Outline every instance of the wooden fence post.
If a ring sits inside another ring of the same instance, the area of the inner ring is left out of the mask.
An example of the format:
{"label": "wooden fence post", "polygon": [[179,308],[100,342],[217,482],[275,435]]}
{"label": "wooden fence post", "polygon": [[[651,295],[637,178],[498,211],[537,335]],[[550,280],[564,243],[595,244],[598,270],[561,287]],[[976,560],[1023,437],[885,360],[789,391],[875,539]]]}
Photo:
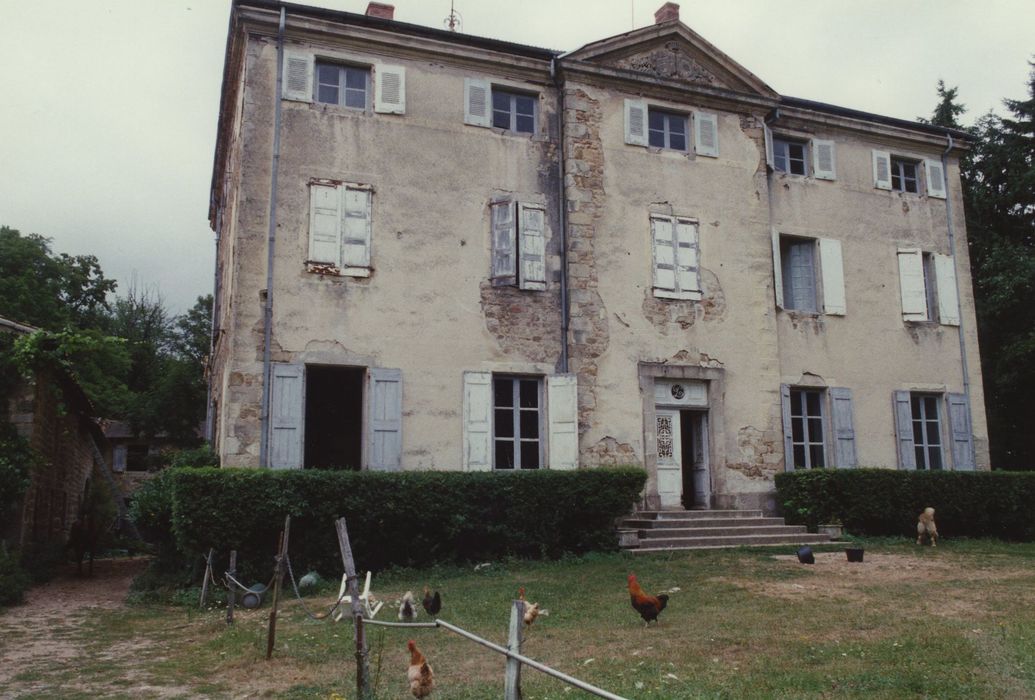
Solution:
{"label": "wooden fence post", "polygon": [[287,555],[290,531],[290,515],[285,518],[284,529],[281,533],[278,547],[279,551],[276,561],[274,576],[274,588],[269,622],[266,660],[270,659],[274,648],[279,594],[282,582],[284,562]]}
{"label": "wooden fence post", "polygon": [[237,554],[236,550],[231,550],[229,558],[229,568],[228,573],[232,580],[229,582],[226,621],[227,625],[232,625],[234,621],[234,615],[235,597],[237,584],[235,582],[237,574],[236,569],[236,560]]}
{"label": "wooden fence post", "polygon": [[[508,634],[508,651],[519,654],[521,653],[522,634],[522,625],[524,613],[524,603],[520,600],[513,600],[512,604]],[[508,657],[506,661],[505,688],[504,700],[521,700],[520,676],[521,672],[521,661]]]}
{"label": "wooden fence post", "polygon": [[365,641],[364,621],[357,576],[346,525],[345,517],[342,517],[335,522],[343,564],[345,569],[347,590],[351,600],[351,607],[354,624],[357,668],[356,672],[357,696],[360,700],[374,700],[370,681],[369,662]]}
{"label": "wooden fence post", "polygon": [[199,604],[199,608],[203,610],[207,602],[209,583],[212,578],[213,580],[212,569],[212,561],[214,552],[214,548],[211,547],[206,558],[206,567],[203,579],[203,583],[200,595]]}

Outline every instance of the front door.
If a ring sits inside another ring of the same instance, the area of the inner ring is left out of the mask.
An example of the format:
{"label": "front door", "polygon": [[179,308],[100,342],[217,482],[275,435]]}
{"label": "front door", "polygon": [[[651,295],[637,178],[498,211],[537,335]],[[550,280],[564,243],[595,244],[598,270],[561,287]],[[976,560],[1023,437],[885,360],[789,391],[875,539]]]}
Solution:
{"label": "front door", "polygon": [[657,485],[660,504],[661,508],[679,508],[682,504],[683,477],[682,472],[682,455],[680,435],[680,411],[658,408],[656,412],[657,450]]}

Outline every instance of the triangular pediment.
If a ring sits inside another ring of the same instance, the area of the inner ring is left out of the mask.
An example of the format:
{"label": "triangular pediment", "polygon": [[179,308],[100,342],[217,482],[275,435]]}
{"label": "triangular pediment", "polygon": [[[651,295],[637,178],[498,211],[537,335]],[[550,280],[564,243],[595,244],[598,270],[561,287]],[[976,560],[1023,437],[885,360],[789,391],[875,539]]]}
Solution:
{"label": "triangular pediment", "polygon": [[777,99],[778,94],[759,78],[708,42],[687,26],[677,21],[647,27],[589,44],[569,54],[565,58],[643,74],[647,77],[660,78],[707,86]]}

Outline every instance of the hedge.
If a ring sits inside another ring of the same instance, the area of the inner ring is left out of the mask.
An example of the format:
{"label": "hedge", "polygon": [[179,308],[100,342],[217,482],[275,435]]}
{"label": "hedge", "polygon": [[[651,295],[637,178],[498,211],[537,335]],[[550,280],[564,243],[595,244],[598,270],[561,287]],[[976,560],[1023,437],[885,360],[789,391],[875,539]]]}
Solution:
{"label": "hedge", "polygon": [[935,507],[939,534],[943,536],[995,537],[1007,540],[1028,541],[1035,539],[1035,472],[1002,472],[903,471],[888,469],[816,469],[782,473],[776,476],[777,496],[787,522],[814,527],[822,523],[840,522],[848,533],[859,535],[915,535],[917,515],[926,507]]}
{"label": "hedge", "polygon": [[268,574],[285,515],[292,515],[290,555],[295,573],[312,568],[328,574],[342,569],[333,520],[344,515],[347,520],[352,547],[359,569],[379,570],[391,566],[424,566],[444,562],[482,561],[509,555],[524,557],[556,557],[563,554],[616,549],[615,520],[629,511],[644,486],[646,474],[642,469],[624,468],[565,471],[533,471],[513,473],[397,472],[279,471],[237,468],[171,469],[145,487],[135,499],[133,513],[142,530],[161,543],[159,568],[171,570],[197,561],[212,546],[224,557],[231,548],[238,551],[239,568],[258,576]]}

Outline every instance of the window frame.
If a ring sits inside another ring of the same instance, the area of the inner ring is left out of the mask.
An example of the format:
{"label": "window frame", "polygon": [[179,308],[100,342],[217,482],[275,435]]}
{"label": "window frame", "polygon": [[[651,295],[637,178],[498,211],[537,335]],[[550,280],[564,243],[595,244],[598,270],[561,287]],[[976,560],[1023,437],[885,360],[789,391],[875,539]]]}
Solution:
{"label": "window frame", "polygon": [[[791,437],[791,459],[794,470],[804,469],[830,468],[830,458],[828,454],[829,412],[827,408],[828,392],[826,388],[791,386],[789,390],[790,404],[790,416],[792,428]],[[808,395],[815,395],[817,400],[818,416],[808,412]],[[812,447],[819,447],[822,465],[813,464]],[[820,420],[818,436],[814,434],[810,425],[813,420]],[[800,446],[805,464],[799,465],[795,454]],[[802,440],[798,440],[793,432],[796,423],[800,424]]]}
{"label": "window frame", "polygon": [[[546,442],[544,432],[546,428],[545,384],[543,376],[531,375],[503,374],[492,373],[491,377],[492,425],[492,470],[512,472],[545,469],[544,461]],[[522,436],[521,412],[530,413],[533,409],[521,407],[521,382],[535,382],[537,404],[535,408],[537,436],[533,438],[526,438]],[[521,444],[537,442],[537,464],[533,467],[523,466]],[[498,411],[508,411],[511,415],[513,434],[509,436],[500,436],[497,431],[499,427],[497,417]],[[511,406],[498,406],[497,401],[497,382],[511,382]],[[512,466],[499,466],[497,456],[499,442],[512,442],[511,454],[513,461]]]}
{"label": "window frame", "polygon": [[[359,65],[319,58],[314,58],[313,63],[312,103],[316,104],[333,106],[354,111],[367,111],[371,108],[372,96],[372,89],[371,70],[370,66]],[[338,100],[334,102],[325,101],[320,99],[320,87],[326,83],[321,83],[320,76],[321,68],[328,67],[337,69],[338,82],[335,88],[338,92]],[[363,94],[364,102],[362,107],[347,104],[348,91],[357,89],[348,87],[347,78],[350,71],[362,75],[364,80]]]}
{"label": "window frame", "polygon": [[[779,238],[780,248],[781,280],[783,292],[783,309],[789,311],[796,311],[800,313],[819,314],[822,307],[821,290],[821,281],[818,261],[819,253],[818,239],[790,235],[780,234]],[[792,266],[790,264],[790,249],[797,246],[810,249],[812,280],[812,304],[813,308],[809,309],[794,305],[795,301]]]}
{"label": "window frame", "polygon": [[[891,191],[912,194],[923,194],[921,187],[921,181],[920,162],[914,159],[892,155],[889,158],[889,177],[891,185]],[[911,178],[907,177],[905,171],[906,167],[911,167],[913,173]],[[910,190],[906,184],[909,180],[913,182],[914,189]]]}
{"label": "window frame", "polygon": [[[916,470],[935,471],[943,471],[947,469],[944,451],[945,440],[942,431],[943,411],[941,407],[944,398],[942,394],[927,392],[910,392],[910,425],[912,432]],[[929,432],[933,424],[938,441],[934,444],[929,441]],[[928,406],[933,406],[936,414],[933,419],[927,414]],[[931,466],[931,456],[937,456],[937,466]],[[920,426],[920,440],[917,439],[918,422]]]}
{"label": "window frame", "polygon": [[[773,170],[784,174],[805,177],[810,175],[809,159],[812,154],[812,145],[809,140],[797,139],[789,137],[774,135],[772,139],[773,153]],[[785,152],[782,156],[788,165],[792,162],[789,152],[789,148],[793,145],[802,147],[801,163],[803,172],[797,173],[789,169],[779,167],[779,161],[781,157],[780,151],[782,146]]]}
{"label": "window frame", "polygon": [[[537,94],[523,91],[503,86],[491,85],[489,100],[490,127],[512,133],[533,136],[538,133],[539,125],[539,98]],[[503,111],[496,108],[496,96],[506,96],[508,100],[508,127],[501,126],[496,124],[496,114]],[[521,98],[530,100],[532,107],[532,115],[518,114],[516,101]],[[531,117],[532,121],[532,130],[519,130],[517,121],[520,116]]]}
{"label": "window frame", "polygon": [[[647,147],[665,150],[669,150],[680,153],[690,153],[690,127],[690,115],[649,105],[648,104],[646,125]],[[671,137],[674,132],[670,128],[673,119],[682,122],[684,145],[682,149],[671,146]],[[651,125],[653,115],[660,115],[664,120],[664,125],[661,131],[663,145],[654,144],[654,134],[659,131]]]}

